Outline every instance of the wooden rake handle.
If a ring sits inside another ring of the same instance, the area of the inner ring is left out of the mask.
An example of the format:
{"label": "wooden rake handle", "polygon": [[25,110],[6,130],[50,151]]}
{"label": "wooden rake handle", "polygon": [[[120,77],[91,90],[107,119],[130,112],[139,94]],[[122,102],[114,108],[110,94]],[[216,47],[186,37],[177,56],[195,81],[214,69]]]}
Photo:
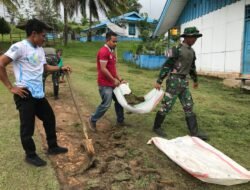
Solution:
{"label": "wooden rake handle", "polygon": [[73,91],[71,83],[70,75],[67,73],[66,72],[66,77],[70,91],[73,101],[79,117],[80,119],[81,124],[83,128],[83,132],[86,139],[88,139],[88,135],[86,126],[82,118],[80,113],[80,109],[76,101]]}

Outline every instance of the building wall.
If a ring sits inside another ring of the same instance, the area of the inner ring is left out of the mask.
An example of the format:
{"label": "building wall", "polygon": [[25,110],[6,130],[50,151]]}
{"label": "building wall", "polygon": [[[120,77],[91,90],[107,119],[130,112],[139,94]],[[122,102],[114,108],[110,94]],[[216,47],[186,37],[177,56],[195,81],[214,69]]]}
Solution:
{"label": "building wall", "polygon": [[196,26],[200,31],[203,35],[203,37],[198,39],[194,47],[196,52],[197,60],[196,62],[197,70],[201,73],[207,74],[212,73],[216,73],[216,75],[224,75],[233,74],[237,75],[241,73],[242,65],[242,58],[244,35],[244,19],[245,5],[250,4],[250,0],[242,0],[217,10],[209,13],[189,22],[182,24],[181,27],[183,33],[184,28],[190,26]]}

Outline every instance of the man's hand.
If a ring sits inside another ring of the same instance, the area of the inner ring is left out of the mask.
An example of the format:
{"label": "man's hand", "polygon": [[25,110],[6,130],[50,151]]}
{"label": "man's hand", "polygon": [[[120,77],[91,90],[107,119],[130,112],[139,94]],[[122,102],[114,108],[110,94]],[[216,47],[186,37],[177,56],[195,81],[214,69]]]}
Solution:
{"label": "man's hand", "polygon": [[11,93],[16,94],[23,98],[25,98],[28,94],[28,93],[24,88],[16,87],[12,87],[9,89]]}
{"label": "man's hand", "polygon": [[117,79],[115,78],[113,82],[116,87],[120,85],[122,83]]}
{"label": "man's hand", "polygon": [[122,84],[129,83],[125,80],[124,79],[120,80],[120,83]]}
{"label": "man's hand", "polygon": [[63,72],[70,73],[72,72],[72,70],[70,66],[62,66],[61,69]]}
{"label": "man's hand", "polygon": [[198,83],[196,82],[193,83],[193,88],[196,89],[198,88]]}
{"label": "man's hand", "polygon": [[154,88],[156,88],[158,90],[162,89],[161,88],[161,84],[160,84],[156,82],[154,86]]}

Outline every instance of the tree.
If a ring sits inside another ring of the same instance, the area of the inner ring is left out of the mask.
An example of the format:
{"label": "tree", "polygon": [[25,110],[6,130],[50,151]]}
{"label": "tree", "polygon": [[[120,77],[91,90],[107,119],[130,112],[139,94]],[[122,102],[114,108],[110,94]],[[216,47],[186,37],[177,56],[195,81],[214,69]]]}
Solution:
{"label": "tree", "polygon": [[81,20],[82,27],[83,26],[84,26],[88,24],[89,22],[89,20],[85,17],[84,16]]}
{"label": "tree", "polygon": [[44,1],[39,1],[36,5],[35,10],[37,14],[36,15],[39,19],[47,23],[55,30],[61,29],[60,28],[60,26],[61,24],[59,20],[60,14],[58,14],[54,8],[54,7],[51,0],[42,0]]}
{"label": "tree", "polygon": [[11,23],[13,23],[13,25],[16,18],[20,24],[21,23],[25,21],[34,17],[35,15],[35,10],[36,2],[33,0],[15,0],[15,4],[19,5],[18,6],[18,9],[14,10],[8,10],[8,14],[10,15]]}
{"label": "tree", "polygon": [[[128,0],[123,2],[125,3],[122,5],[117,5],[119,10],[121,10],[122,13],[125,14],[123,13],[134,12],[132,11],[139,13],[139,12],[142,7],[142,5],[137,1],[139,0]],[[107,17],[108,15],[108,19],[109,18],[115,17],[120,15],[112,11],[109,11]]]}
{"label": "tree", "polygon": [[19,6],[18,0],[0,0],[0,4],[1,3],[6,6],[8,10],[16,11],[17,10],[17,6]]}
{"label": "tree", "polygon": [[83,16],[86,17],[87,9],[89,10],[89,31],[87,37],[88,35],[88,41],[91,41],[91,35],[92,37],[91,28],[93,22],[93,18],[99,20],[99,12],[105,13],[103,14],[107,16],[108,16],[108,12],[113,12],[116,14],[117,14],[121,13],[121,9],[118,7],[123,7],[126,1],[122,0],[115,0],[117,1],[111,0],[77,0],[80,7],[80,10]]}
{"label": "tree", "polygon": [[76,0],[53,0],[54,7],[55,7],[57,11],[60,10],[60,6],[61,4],[63,5],[64,21],[64,45],[67,45],[68,39],[68,28],[69,30],[68,21],[68,17],[72,18],[73,14],[78,11],[78,9],[77,5],[78,1]]}
{"label": "tree", "polygon": [[0,26],[0,32],[2,35],[2,42],[3,40],[3,35],[5,34],[9,34],[11,30],[11,29],[9,25],[5,20],[5,19],[1,17],[0,20],[0,24],[1,28]]}
{"label": "tree", "polygon": [[14,19],[13,15],[17,12],[17,7],[19,7],[19,5],[18,0],[0,0],[0,4],[3,4],[7,9],[8,14],[11,16],[11,23],[13,23]]}

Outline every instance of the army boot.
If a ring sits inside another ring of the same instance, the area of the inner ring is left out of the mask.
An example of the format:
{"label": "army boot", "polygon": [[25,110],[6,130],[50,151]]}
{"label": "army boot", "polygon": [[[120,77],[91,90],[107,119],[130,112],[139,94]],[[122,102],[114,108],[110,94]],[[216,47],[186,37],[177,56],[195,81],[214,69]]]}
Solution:
{"label": "army boot", "polygon": [[164,114],[160,114],[162,113],[158,111],[156,115],[154,123],[153,130],[156,134],[162,137],[166,137],[167,136],[163,129],[161,128],[161,124],[162,124],[165,118],[165,114],[163,115]]}
{"label": "army boot", "polygon": [[54,85],[53,89],[54,87],[54,98],[55,100],[59,99],[58,94],[59,90],[59,86],[58,85]]}
{"label": "army boot", "polygon": [[197,137],[205,141],[208,140],[208,136],[207,135],[203,133],[198,131],[198,126],[197,121],[195,113],[194,115],[186,117],[186,121],[188,126],[189,132],[190,130],[190,135],[193,136]]}

